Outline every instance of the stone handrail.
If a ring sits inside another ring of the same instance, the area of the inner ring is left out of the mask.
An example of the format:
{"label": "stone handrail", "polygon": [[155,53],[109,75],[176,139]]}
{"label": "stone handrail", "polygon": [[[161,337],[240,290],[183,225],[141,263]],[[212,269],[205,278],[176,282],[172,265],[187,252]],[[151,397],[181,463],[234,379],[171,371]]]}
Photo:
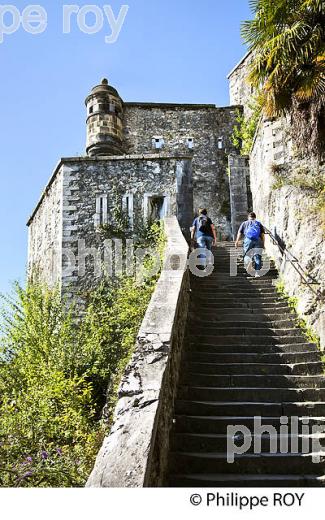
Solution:
{"label": "stone handrail", "polygon": [[167,465],[170,429],[172,425],[173,409],[189,302],[189,275],[187,267],[188,245],[182,234],[176,217],[169,217],[164,220],[167,243],[164,254],[163,268],[147,310],[138,335],[134,353],[120,384],[117,405],[115,409],[112,429],[104,441],[86,487],[153,487],[162,486]]}

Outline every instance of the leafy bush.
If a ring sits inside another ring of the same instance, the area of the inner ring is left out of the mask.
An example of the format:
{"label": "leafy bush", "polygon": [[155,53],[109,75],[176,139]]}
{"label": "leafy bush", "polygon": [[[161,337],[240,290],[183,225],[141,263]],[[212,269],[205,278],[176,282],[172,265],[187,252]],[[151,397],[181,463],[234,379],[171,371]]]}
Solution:
{"label": "leafy bush", "polygon": [[250,115],[245,116],[241,111],[237,109],[236,114],[236,121],[237,123],[234,127],[232,138],[232,142],[235,147],[240,151],[241,155],[248,155],[250,154],[258,124],[261,116],[262,108],[259,102],[258,98],[252,98],[252,102],[248,104]]}
{"label": "leafy bush", "polygon": [[[140,285],[135,276],[113,281],[104,279],[98,288],[90,293],[85,315],[78,323],[73,319],[74,309],[61,301],[59,289],[51,290],[39,284],[31,284],[25,290],[16,283],[14,295],[4,299],[6,304],[1,313],[0,370],[0,486],[35,487],[77,487],[85,484],[110,423],[111,415],[116,399],[116,390],[125,367],[131,356],[138,331],[156,283],[157,276],[145,277]],[[151,231],[155,246],[161,251],[164,242],[162,231],[156,224]]]}

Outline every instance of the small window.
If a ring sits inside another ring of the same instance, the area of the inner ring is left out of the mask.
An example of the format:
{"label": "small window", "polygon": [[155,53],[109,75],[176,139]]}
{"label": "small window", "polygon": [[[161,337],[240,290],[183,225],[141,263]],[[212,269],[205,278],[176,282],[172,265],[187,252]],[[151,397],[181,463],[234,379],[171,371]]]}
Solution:
{"label": "small window", "polygon": [[192,137],[188,137],[190,138],[187,138],[187,146],[189,149],[193,149],[194,147],[194,139]]}
{"label": "small window", "polygon": [[123,197],[122,205],[123,207],[123,211],[127,214],[129,221],[129,225],[131,229],[133,229],[134,219],[134,209],[133,194],[125,194]]}
{"label": "small window", "polygon": [[164,195],[160,195],[146,194],[144,197],[144,217],[146,221],[153,222],[162,219],[169,214],[169,196]]}
{"label": "small window", "polygon": [[93,114],[94,110],[94,108],[92,105],[89,109],[89,114]]}
{"label": "small window", "polygon": [[218,140],[218,148],[219,150],[223,149],[224,145],[223,141],[223,137],[219,137]]}
{"label": "small window", "polygon": [[152,140],[152,142],[153,148],[157,149],[161,149],[164,148],[165,143],[163,137],[154,137]]}
{"label": "small window", "polygon": [[108,197],[105,193],[104,195],[101,195],[96,198],[96,206],[95,223],[98,227],[104,225],[108,223]]}

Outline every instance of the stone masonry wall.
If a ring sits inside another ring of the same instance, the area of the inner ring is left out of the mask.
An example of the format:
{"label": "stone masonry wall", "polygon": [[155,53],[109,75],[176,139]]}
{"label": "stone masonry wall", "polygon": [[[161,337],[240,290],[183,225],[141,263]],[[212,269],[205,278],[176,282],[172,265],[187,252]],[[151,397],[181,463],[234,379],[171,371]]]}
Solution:
{"label": "stone masonry wall", "polygon": [[249,207],[248,186],[249,165],[248,158],[240,155],[230,155],[228,159],[229,161],[230,194],[231,206],[231,218],[233,239],[236,238],[240,224],[247,219],[247,214],[250,209]]}
{"label": "stone masonry wall", "polygon": [[119,388],[119,399],[115,410],[113,426],[99,453],[93,470],[86,487],[162,487],[167,468],[169,447],[169,435],[172,424],[174,402],[176,393],[182,349],[189,303],[189,273],[187,267],[188,246],[183,237],[175,217],[165,219],[165,230],[168,241],[165,252],[163,269],[139,332],[134,354],[125,372]]}
{"label": "stone masonry wall", "polygon": [[[289,115],[285,118],[265,119],[260,123],[250,156],[250,181],[253,200],[253,208],[259,218],[273,234],[277,236],[299,261],[306,272],[320,283],[313,288],[321,291],[325,289],[324,267],[325,257],[325,245],[321,223],[315,210],[315,201],[311,192],[285,182],[285,178],[303,168],[311,174],[313,166],[311,158],[302,158],[293,145]],[[275,260],[289,294],[298,298],[298,309],[321,339],[321,343],[325,349],[325,322],[324,303],[319,302],[302,280],[290,263],[283,258],[275,245],[267,238],[266,245],[267,251]],[[249,103],[252,93],[251,89],[246,80],[249,65],[253,56],[248,53],[229,75],[230,97],[232,103],[243,105],[244,113],[250,115]],[[282,187],[277,186],[277,172],[281,172],[284,180]]]}
{"label": "stone masonry wall", "polygon": [[[284,183],[282,187],[276,187],[276,172],[280,167],[289,174],[303,167],[311,172],[312,164],[308,158],[303,160],[294,155],[291,141],[288,137],[289,133],[288,121],[284,119],[270,121],[264,121],[258,130],[250,159],[250,166],[251,188],[253,196],[253,205],[258,217],[274,235],[278,237],[299,261],[305,271],[320,283],[313,288],[325,291],[325,275],[324,271],[325,249],[324,232],[315,207],[315,199],[310,191]],[[290,295],[299,298],[298,310],[307,320],[310,325],[320,337],[323,348],[325,348],[325,309],[324,302],[317,301],[314,295],[302,281],[300,277],[291,264],[282,257],[277,247],[268,239],[266,243],[267,251],[275,260],[285,284],[286,289]]]}
{"label": "stone masonry wall", "polygon": [[241,105],[244,109],[245,116],[250,112],[249,106],[249,102],[252,95],[252,87],[248,84],[247,80],[248,67],[252,60],[252,54],[248,52],[243,58],[236,67],[232,70],[228,76],[229,83],[230,97],[230,105]]}
{"label": "stone masonry wall", "polygon": [[[124,194],[132,195],[133,215],[134,222],[143,221],[145,197],[149,195],[161,195],[166,197],[167,215],[177,215],[184,230],[189,229],[192,222],[192,213],[193,201],[192,196],[191,158],[181,157],[137,156],[133,155],[97,159],[89,158],[77,158],[63,159],[49,191],[49,195],[45,196],[30,222],[30,233],[31,237],[29,265],[39,266],[44,274],[43,279],[47,282],[47,256],[44,252],[53,245],[54,237],[57,243],[62,243],[62,253],[52,268],[61,282],[63,294],[82,305],[87,291],[95,286],[104,273],[111,275],[112,261],[109,249],[105,247],[105,237],[101,231],[98,210],[98,198],[103,197],[104,210],[107,215],[107,224],[111,221],[117,193],[121,206]],[[116,243],[110,241],[113,252]],[[62,265],[62,276],[59,271]]]}
{"label": "stone masonry wall", "polygon": [[45,283],[51,287],[61,282],[62,231],[62,213],[63,181],[62,172],[59,172],[50,182],[39,203],[37,211],[34,216],[29,222],[28,239],[28,271],[30,275],[34,274]]}
{"label": "stone masonry wall", "polygon": [[[125,103],[124,126],[124,140],[127,153],[153,153],[153,137],[163,138],[164,142],[163,154],[192,154],[194,201],[194,209],[196,210],[200,207],[207,207],[218,231],[229,237],[231,237],[229,189],[229,180],[227,174],[227,153],[234,150],[231,141],[231,137],[236,116],[236,107],[219,108],[213,105],[184,105],[137,103]],[[189,150],[187,138],[193,139],[193,148]]]}

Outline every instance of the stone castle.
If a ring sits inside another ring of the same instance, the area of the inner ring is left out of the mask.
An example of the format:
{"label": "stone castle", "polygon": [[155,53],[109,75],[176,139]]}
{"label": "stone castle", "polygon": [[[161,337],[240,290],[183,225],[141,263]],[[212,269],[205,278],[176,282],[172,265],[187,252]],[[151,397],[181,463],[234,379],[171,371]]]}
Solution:
{"label": "stone castle", "polygon": [[[176,215],[183,231],[187,235],[195,213],[199,207],[207,207],[217,229],[219,238],[228,239],[237,231],[238,211],[240,219],[247,211],[247,175],[242,176],[245,161],[234,148],[231,138],[239,106],[218,107],[211,104],[188,104],[124,102],[115,88],[109,85],[108,80],[103,79],[100,85],[94,87],[86,99],[87,119],[87,135],[86,156],[62,158],[56,168],[28,222],[29,230],[29,252],[28,259],[29,271],[37,270],[45,282],[51,285],[59,283],[63,290],[73,295],[79,287],[91,287],[95,281],[89,268],[82,277],[72,266],[69,270],[69,254],[77,254],[78,241],[84,240],[89,251],[99,246],[99,227],[111,223],[117,192],[121,206],[128,216],[130,228],[141,219],[149,221],[167,216]],[[240,182],[236,184],[236,180],[230,185],[229,168],[233,173],[232,179],[236,179],[236,171],[240,172]]]}
{"label": "stone castle", "polygon": [[[46,283],[60,285],[64,295],[82,304],[81,292],[96,285],[97,277],[90,260],[81,274],[79,244],[85,243],[88,260],[97,254],[102,242],[101,229],[114,223],[116,204],[127,214],[130,234],[138,222],[167,217],[165,221],[167,241],[164,261],[174,255],[179,258],[179,269],[163,269],[137,336],[134,352],[121,381],[112,427],[104,442],[87,483],[87,487],[175,487],[315,486],[324,485],[324,459],[319,466],[314,464],[312,453],[260,454],[248,452],[229,465],[225,433],[227,425],[242,424],[243,416],[250,428],[255,417],[272,418],[272,424],[283,416],[319,418],[325,411],[323,392],[324,367],[317,344],[301,330],[292,309],[274,287],[279,274],[289,295],[299,302],[297,310],[320,339],[321,348],[325,348],[324,270],[325,246],[322,229],[313,212],[314,197],[307,191],[285,183],[277,189],[273,172],[310,169],[309,158],[301,158],[295,152],[287,119],[260,119],[249,157],[244,157],[233,147],[231,138],[239,110],[249,117],[251,90],[245,79],[251,57],[249,53],[229,74],[230,106],[221,108],[211,105],[132,103],[123,102],[117,91],[104,80],[87,96],[87,137],[86,156],[61,159],[29,221],[29,270],[38,272]],[[266,278],[248,278],[241,262],[236,280],[230,273],[230,259],[237,254],[229,241],[236,233],[240,222],[252,207],[267,229],[266,251],[273,263]],[[215,251],[215,271],[208,281],[190,276],[187,267],[188,244],[184,239],[199,206],[207,206],[222,241]],[[271,239],[273,235],[281,240],[281,247]],[[71,263],[71,255],[79,260]]]}

